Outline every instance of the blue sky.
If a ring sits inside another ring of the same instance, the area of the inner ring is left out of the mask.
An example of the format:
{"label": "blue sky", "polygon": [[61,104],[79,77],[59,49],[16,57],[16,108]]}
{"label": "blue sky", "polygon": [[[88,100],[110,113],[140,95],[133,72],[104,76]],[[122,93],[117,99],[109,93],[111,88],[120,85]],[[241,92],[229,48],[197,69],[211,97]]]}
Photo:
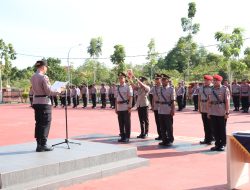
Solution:
{"label": "blue sky", "polygon": [[[0,13],[0,36],[6,43],[12,43],[17,53],[36,55],[39,57],[17,55],[17,60],[13,61],[13,65],[22,68],[33,65],[37,60],[43,57],[51,57],[66,58],[70,48],[79,44],[83,44],[73,48],[70,54],[70,58],[83,58],[89,57],[86,50],[91,38],[95,37],[102,36],[103,40],[103,53],[101,57],[109,57],[113,52],[113,46],[117,44],[125,45],[126,55],[143,55],[147,53],[147,45],[152,37],[156,42],[156,50],[159,52],[168,52],[174,45],[182,34],[180,19],[187,16],[188,0],[176,0],[172,1],[162,0],[96,0],[87,1],[81,0],[1,0]],[[196,0],[197,10],[195,21],[201,24],[201,29],[195,39],[198,44],[208,45],[217,43],[214,39],[214,33],[217,31],[225,30],[225,26],[229,26],[227,30],[228,31],[235,27],[241,27],[245,29],[244,37],[250,37],[249,14],[248,8],[250,3],[246,0],[240,0],[236,1],[228,0]],[[145,58],[128,58],[125,62],[136,64],[145,63]],[[75,67],[82,64],[85,60],[79,60],[71,59]],[[107,65],[112,67],[112,63],[108,60],[100,60]],[[245,40],[245,46],[250,46],[250,40]],[[66,65],[67,61],[63,59],[61,64]],[[207,49],[211,51],[216,51],[215,47]]]}

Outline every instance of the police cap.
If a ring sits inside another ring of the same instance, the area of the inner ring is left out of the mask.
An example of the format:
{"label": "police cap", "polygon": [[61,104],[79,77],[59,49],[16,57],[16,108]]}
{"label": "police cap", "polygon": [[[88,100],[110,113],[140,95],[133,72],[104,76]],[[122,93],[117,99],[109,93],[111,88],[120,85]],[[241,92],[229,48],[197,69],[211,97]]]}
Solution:
{"label": "police cap", "polygon": [[47,61],[43,60],[38,60],[35,65],[35,67],[38,67],[36,68],[43,66],[49,67],[48,66]]}

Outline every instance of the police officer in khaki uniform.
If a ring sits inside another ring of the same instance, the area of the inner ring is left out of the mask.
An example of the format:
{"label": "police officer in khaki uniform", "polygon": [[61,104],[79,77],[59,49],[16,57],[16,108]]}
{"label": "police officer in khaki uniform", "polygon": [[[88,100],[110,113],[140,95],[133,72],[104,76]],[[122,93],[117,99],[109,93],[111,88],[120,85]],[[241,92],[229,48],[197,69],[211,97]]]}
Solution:
{"label": "police officer in khaki uniform", "polygon": [[76,86],[74,85],[72,85],[71,95],[73,102],[73,107],[71,108],[77,108],[77,93]]}
{"label": "police officer in khaki uniform", "polygon": [[230,94],[229,89],[225,86],[220,84],[223,79],[220,75],[214,75],[213,78],[213,83],[214,85],[208,97],[209,115],[210,120],[211,118],[211,125],[213,128],[215,140],[215,146],[210,149],[212,151],[224,151],[226,144],[226,125],[227,119],[229,115],[230,103]]}
{"label": "police officer in khaki uniform", "polygon": [[249,107],[249,100],[250,86],[247,82],[247,79],[243,79],[242,81],[240,94],[242,106],[243,112],[241,113],[248,113]]}
{"label": "police officer in khaki uniform", "polygon": [[208,117],[208,105],[207,103],[209,94],[211,94],[212,84],[213,77],[209,75],[204,75],[204,83],[202,87],[200,87],[198,95],[198,109],[201,114],[202,119],[203,123],[204,131],[205,136],[203,141],[200,141],[200,144],[204,144],[211,145],[213,139],[213,135],[212,128],[210,123],[210,119]]}
{"label": "police officer in khaki uniform", "polygon": [[126,74],[121,72],[121,73],[118,74],[119,80],[119,84],[115,90],[114,94],[115,94],[116,101],[115,102],[115,110],[118,116],[118,118],[120,133],[121,139],[118,140],[118,142],[125,142],[125,143],[129,142],[130,135],[131,131],[131,120],[130,115],[131,117],[132,98],[133,94],[132,93],[132,89],[129,85],[125,83],[126,78]]}
{"label": "police officer in khaki uniform", "polygon": [[93,84],[90,90],[92,103],[92,107],[93,109],[96,108],[96,100],[97,90],[95,84]]}
{"label": "police officer in khaki uniform", "polygon": [[175,97],[175,89],[167,83],[170,77],[164,74],[162,74],[162,87],[160,88],[159,103],[158,111],[160,124],[162,138],[162,142],[159,143],[159,145],[164,146],[171,146],[174,140],[173,131],[173,117],[175,113],[175,103],[174,105]]}
{"label": "police officer in khaki uniform", "polygon": [[181,82],[179,82],[178,85],[177,89],[176,87],[176,92],[178,107],[178,111],[180,111],[184,108],[183,104],[184,100],[185,89]]}
{"label": "police officer in khaki uniform", "polygon": [[149,93],[150,89],[150,87],[144,83],[147,81],[146,77],[141,76],[139,79],[135,77],[134,78],[137,82],[137,84],[134,84],[132,80],[130,80],[131,85],[133,89],[137,91],[138,95],[137,99],[136,104],[137,109],[140,123],[141,132],[139,136],[137,136],[137,138],[141,138],[143,139],[147,137],[145,136],[148,136],[149,125],[148,114],[148,110],[149,102],[147,97]]}
{"label": "police officer in khaki uniform", "polygon": [[86,84],[83,84],[82,88],[81,89],[82,98],[83,102],[83,107],[81,108],[86,108],[88,103],[89,91],[89,90]]}
{"label": "police officer in khaki uniform", "polygon": [[162,138],[160,126],[158,112],[159,105],[159,101],[161,85],[161,75],[159,74],[155,74],[155,85],[151,88],[150,92],[152,95],[152,109],[154,112],[155,121],[157,128],[158,137],[155,138],[155,140],[162,140]]}
{"label": "police officer in khaki uniform", "polygon": [[102,105],[101,108],[106,108],[106,96],[107,90],[104,84],[101,84],[100,92]]}
{"label": "police officer in khaki uniform", "polygon": [[234,106],[234,110],[232,111],[239,111],[240,103],[240,95],[241,87],[237,82],[235,79],[234,82],[232,84],[232,97]]}
{"label": "police officer in khaki uniform", "polygon": [[197,82],[196,83],[195,81],[194,86],[192,89],[192,94],[194,105],[194,110],[192,111],[198,111],[198,100],[199,86]]}
{"label": "police officer in khaki uniform", "polygon": [[35,111],[35,122],[36,120],[35,129],[35,137],[37,141],[37,146],[36,150],[37,152],[50,151],[53,149],[47,145],[47,140],[49,133],[51,122],[51,101],[49,97],[49,96],[58,94],[58,92],[53,92],[50,88],[49,82],[47,78],[46,80],[45,74],[47,70],[47,62],[43,60],[36,62],[35,66],[37,69],[36,73],[32,76],[31,80],[32,86],[32,90],[34,94],[33,99],[33,107]]}

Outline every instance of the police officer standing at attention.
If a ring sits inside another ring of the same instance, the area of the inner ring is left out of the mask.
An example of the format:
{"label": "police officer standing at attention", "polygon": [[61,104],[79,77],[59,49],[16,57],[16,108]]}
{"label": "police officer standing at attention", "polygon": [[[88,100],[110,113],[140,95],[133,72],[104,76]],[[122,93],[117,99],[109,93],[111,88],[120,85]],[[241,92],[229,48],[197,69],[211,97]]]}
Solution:
{"label": "police officer standing at attention", "polygon": [[232,97],[234,106],[234,110],[232,111],[239,111],[240,103],[240,95],[241,87],[237,82],[235,79],[232,84]]}
{"label": "police officer standing at attention", "polygon": [[201,114],[202,119],[203,123],[204,130],[205,136],[203,141],[200,141],[200,144],[204,144],[211,145],[213,138],[213,136],[212,127],[210,123],[210,119],[208,117],[208,105],[207,103],[209,94],[211,94],[212,84],[213,77],[209,75],[204,75],[204,82],[202,87],[200,87],[198,95],[198,109]]}
{"label": "police officer standing at attention", "polygon": [[100,92],[101,96],[101,100],[102,104],[101,108],[106,108],[106,96],[107,90],[104,84],[101,84]]}
{"label": "police officer standing at attention", "polygon": [[160,94],[161,84],[161,75],[159,74],[155,74],[155,85],[151,88],[150,93],[151,93],[153,97],[152,102],[152,110],[154,111],[155,121],[157,128],[158,137],[155,138],[155,140],[162,140],[161,130],[160,125],[158,113],[159,103]]}
{"label": "police officer standing at attention", "polygon": [[86,108],[88,103],[88,100],[89,92],[88,88],[86,84],[83,84],[82,89],[81,87],[81,91],[83,102],[83,107],[81,108]]}
{"label": "police officer standing at attention", "polygon": [[95,84],[93,84],[90,90],[91,92],[92,107],[93,109],[96,108],[96,98],[97,90],[95,86]]}
{"label": "police officer standing at attention", "polygon": [[139,84],[134,84],[132,80],[130,80],[130,81],[132,88],[138,92],[138,97],[136,102],[136,106],[138,111],[139,120],[140,122],[141,132],[139,136],[137,136],[137,138],[141,138],[143,139],[147,137],[145,136],[148,136],[149,125],[148,114],[148,110],[149,102],[147,98],[148,95],[150,90],[150,87],[144,83],[148,80],[144,77],[142,75],[139,79],[134,76],[133,77],[137,82]]}
{"label": "police officer standing at attention", "polygon": [[129,85],[125,83],[126,78],[126,74],[122,72],[118,74],[119,79],[119,83],[120,83],[117,87],[114,94],[115,94],[116,101],[115,102],[115,110],[118,116],[118,118],[120,133],[121,139],[118,140],[118,142],[125,142],[125,143],[129,142],[130,135],[131,131],[131,118],[132,96],[132,89]]}
{"label": "police officer standing at attention", "polygon": [[178,86],[176,90],[177,99],[178,107],[178,111],[181,111],[184,107],[183,108],[184,100],[185,89],[181,82],[180,83],[179,81]]}
{"label": "police officer standing at attention", "polygon": [[164,74],[162,74],[162,86],[160,89],[159,102],[159,106],[158,110],[160,125],[162,138],[162,142],[159,143],[159,145],[166,146],[171,146],[174,140],[173,131],[173,117],[175,113],[175,103],[174,105],[175,97],[175,89],[168,84],[168,81],[170,77]]}
{"label": "police officer standing at attention", "polygon": [[47,62],[43,60],[36,62],[35,66],[37,69],[36,73],[32,76],[31,80],[32,86],[32,90],[34,94],[33,105],[33,107],[35,111],[35,122],[36,120],[35,129],[35,137],[37,142],[37,146],[36,151],[39,152],[49,151],[53,150],[52,148],[47,145],[47,140],[49,133],[51,122],[51,101],[49,97],[52,95],[56,95],[59,92],[55,92],[50,89],[49,81],[45,79],[45,74],[47,71]]}
{"label": "police officer standing at attention", "polygon": [[249,107],[249,100],[250,86],[247,82],[247,79],[243,79],[242,81],[240,94],[242,107],[243,111],[242,113],[248,113]]}
{"label": "police officer standing at attention", "polygon": [[229,115],[230,103],[230,94],[229,89],[225,86],[220,84],[223,79],[220,75],[214,75],[213,77],[214,81],[214,85],[211,91],[211,93],[208,97],[209,115],[211,119],[211,124],[213,128],[215,140],[215,146],[210,149],[212,151],[223,151],[225,150],[226,142],[226,125],[227,119]]}
{"label": "police officer standing at attention", "polygon": [[194,86],[192,89],[192,93],[194,105],[194,110],[192,111],[198,111],[198,97],[199,87],[197,81],[196,83],[195,81]]}

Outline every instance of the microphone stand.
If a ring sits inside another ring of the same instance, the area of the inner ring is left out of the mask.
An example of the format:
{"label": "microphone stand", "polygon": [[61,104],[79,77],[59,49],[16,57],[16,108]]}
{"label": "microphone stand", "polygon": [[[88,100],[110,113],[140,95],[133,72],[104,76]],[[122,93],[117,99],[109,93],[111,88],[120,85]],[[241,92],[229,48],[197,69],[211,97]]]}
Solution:
{"label": "microphone stand", "polygon": [[63,143],[67,144],[68,149],[70,149],[69,143],[70,144],[74,144],[81,145],[81,143],[78,143],[69,141],[68,136],[68,126],[67,111],[67,89],[66,87],[65,100],[65,117],[66,131],[66,137],[64,141],[56,144],[53,144],[52,147],[54,147],[58,145],[65,144]]}

